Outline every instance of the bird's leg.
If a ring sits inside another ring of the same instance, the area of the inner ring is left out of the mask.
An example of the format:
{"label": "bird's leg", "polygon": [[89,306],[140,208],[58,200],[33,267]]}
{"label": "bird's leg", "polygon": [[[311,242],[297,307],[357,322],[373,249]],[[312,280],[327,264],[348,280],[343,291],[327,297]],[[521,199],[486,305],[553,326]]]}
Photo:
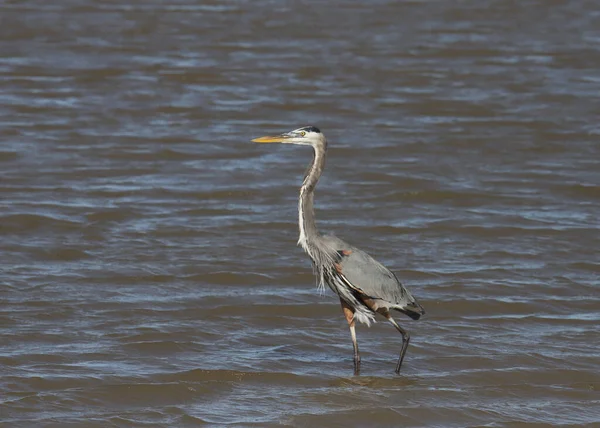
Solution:
{"label": "bird's leg", "polygon": [[340,299],[341,305],[345,316],[349,326],[354,350],[354,375],[360,375],[360,357],[356,335],[355,328],[354,311],[344,300]]}
{"label": "bird's leg", "polygon": [[399,374],[404,357],[410,340],[410,334],[405,330],[392,318],[389,313],[383,314],[394,326],[397,330],[401,333],[403,341],[402,342],[402,346],[395,372]]}

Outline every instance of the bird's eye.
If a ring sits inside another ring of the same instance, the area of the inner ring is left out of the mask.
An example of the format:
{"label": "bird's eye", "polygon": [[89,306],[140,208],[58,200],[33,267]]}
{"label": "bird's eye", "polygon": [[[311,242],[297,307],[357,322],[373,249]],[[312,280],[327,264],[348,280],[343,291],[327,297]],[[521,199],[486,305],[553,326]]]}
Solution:
{"label": "bird's eye", "polygon": [[306,132],[302,131],[301,130],[300,134],[303,138],[306,134]]}

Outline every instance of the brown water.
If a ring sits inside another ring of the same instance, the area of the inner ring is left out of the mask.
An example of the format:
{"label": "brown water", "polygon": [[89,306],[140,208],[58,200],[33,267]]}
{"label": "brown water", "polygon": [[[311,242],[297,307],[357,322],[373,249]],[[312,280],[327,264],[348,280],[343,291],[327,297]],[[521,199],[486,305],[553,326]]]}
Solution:
{"label": "brown water", "polygon": [[[600,278],[600,125],[600,10],[596,1],[327,2],[175,1],[32,1],[2,2],[0,78],[0,419],[3,427],[255,426],[334,427],[368,426],[493,427],[600,425]],[[361,247],[395,271],[428,312],[419,322],[397,317],[413,336],[400,377],[393,374],[401,338],[387,322],[357,329],[363,362],[361,377],[352,376],[352,348],[347,327],[335,295],[318,296],[307,257],[297,248],[296,195],[311,149],[251,144],[250,138],[310,124],[320,126],[330,141],[329,161],[315,198],[320,227]]]}

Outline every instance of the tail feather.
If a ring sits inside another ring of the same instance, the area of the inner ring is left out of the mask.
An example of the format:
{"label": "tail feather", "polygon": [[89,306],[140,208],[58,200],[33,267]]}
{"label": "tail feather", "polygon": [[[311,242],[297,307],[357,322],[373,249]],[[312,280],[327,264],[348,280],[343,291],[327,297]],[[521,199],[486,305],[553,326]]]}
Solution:
{"label": "tail feather", "polygon": [[424,308],[418,303],[415,301],[409,303],[402,307],[393,308],[403,313],[408,316],[414,320],[418,320],[421,316],[425,314]]}

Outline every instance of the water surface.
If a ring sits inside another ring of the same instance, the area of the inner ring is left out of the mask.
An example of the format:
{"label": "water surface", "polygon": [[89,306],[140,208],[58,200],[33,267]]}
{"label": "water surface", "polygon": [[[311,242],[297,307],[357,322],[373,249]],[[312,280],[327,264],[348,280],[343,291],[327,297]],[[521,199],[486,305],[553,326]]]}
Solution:
{"label": "water surface", "polygon": [[[34,0],[3,3],[0,69],[0,413],[3,426],[323,426],[409,426],[450,427],[593,426],[600,423],[599,293],[600,131],[599,126],[600,13],[595,2],[497,1],[257,2],[148,1],[140,4],[84,0],[53,3]],[[397,317],[413,336],[400,377],[393,373],[401,341],[396,331],[385,322],[357,329],[362,355],[362,376],[352,376],[352,341],[335,295],[319,296],[307,257],[297,248],[296,201],[298,188],[311,155],[309,148],[254,145],[249,139],[310,124],[319,126],[330,140],[328,164],[315,196],[319,226],[362,248],[395,271],[428,312],[419,322]]]}

